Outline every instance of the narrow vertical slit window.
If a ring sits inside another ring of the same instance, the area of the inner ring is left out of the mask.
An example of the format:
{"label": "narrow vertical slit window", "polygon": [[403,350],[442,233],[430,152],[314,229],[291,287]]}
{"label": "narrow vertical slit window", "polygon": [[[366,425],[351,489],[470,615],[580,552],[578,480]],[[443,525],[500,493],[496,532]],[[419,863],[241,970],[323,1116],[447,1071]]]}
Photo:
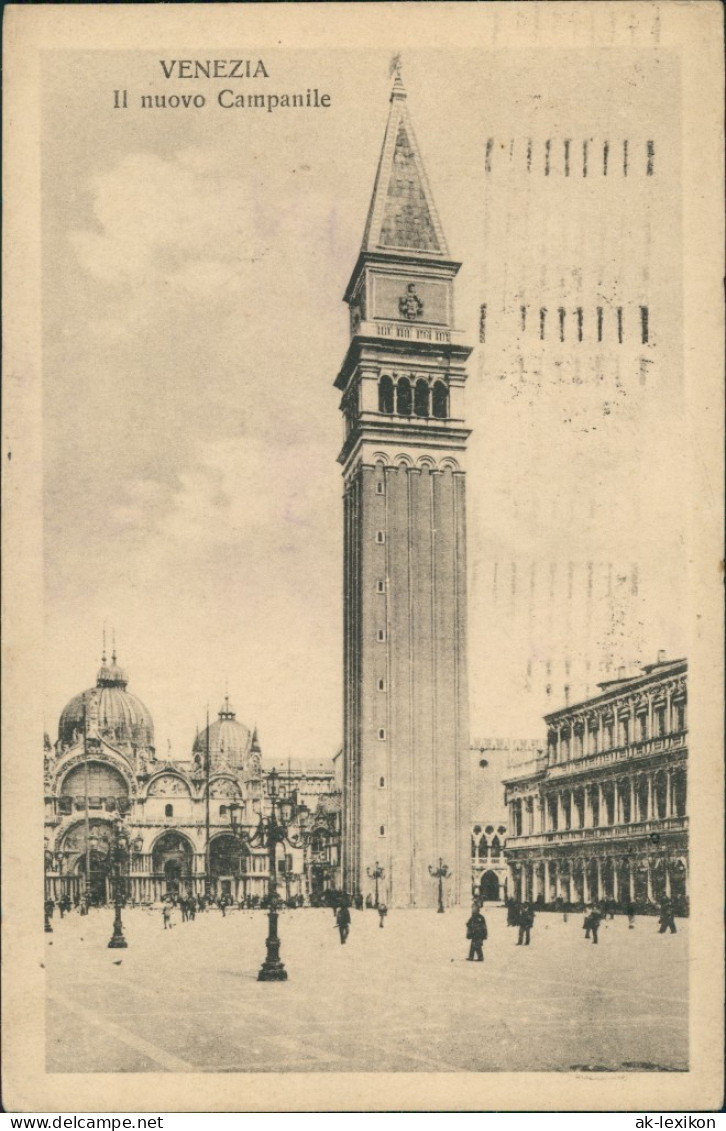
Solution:
{"label": "narrow vertical slit window", "polygon": [[565,308],[560,307],[558,311],[559,319],[559,332],[560,342],[564,342],[565,322]]}
{"label": "narrow vertical slit window", "polygon": [[485,173],[491,173],[491,156],[494,140],[493,138],[488,138],[486,143],[485,158]]}
{"label": "narrow vertical slit window", "polygon": [[571,139],[564,139],[564,168],[565,176],[569,177],[570,173],[570,149]]}
{"label": "narrow vertical slit window", "polygon": [[532,148],[532,141],[530,138],[527,143],[526,160],[527,172],[531,172]]}
{"label": "narrow vertical slit window", "polygon": [[379,642],[385,642],[386,638],[386,634],[384,629],[379,629],[377,634],[377,638]]}
{"label": "narrow vertical slit window", "polygon": [[549,176],[550,170],[550,155],[551,141],[548,139],[545,143],[545,161],[544,170],[545,176]]}
{"label": "narrow vertical slit window", "polygon": [[650,139],[647,143],[647,175],[652,177],[654,170],[654,142]]}
{"label": "narrow vertical slit window", "polygon": [[617,314],[617,322],[618,342],[622,345],[623,337],[623,314],[622,307],[618,307],[616,312]]}
{"label": "narrow vertical slit window", "polygon": [[526,328],[526,313],[527,309],[525,305],[520,305],[520,313],[521,329],[523,333]]}
{"label": "narrow vertical slit window", "polygon": [[624,139],[623,144],[623,175],[626,176],[628,175],[628,141]]}
{"label": "narrow vertical slit window", "polygon": [[603,145],[603,175],[607,177],[608,167],[609,144],[606,140]]}
{"label": "narrow vertical slit window", "polygon": [[540,340],[544,340],[545,336],[545,330],[546,316],[547,312],[546,308],[540,308]]}
{"label": "narrow vertical slit window", "polygon": [[582,342],[583,338],[583,309],[579,306],[576,311],[578,341]]}
{"label": "narrow vertical slit window", "polygon": [[378,690],[381,691],[385,691],[385,679],[383,678],[379,678],[378,681]]}
{"label": "narrow vertical slit window", "polygon": [[385,787],[385,777],[381,776],[379,778],[379,785],[380,789]]}
{"label": "narrow vertical slit window", "polygon": [[385,495],[385,486],[383,481],[379,480],[376,484],[376,494],[381,495]]}
{"label": "narrow vertical slit window", "polygon": [[588,165],[588,141],[584,139],[583,144],[583,177],[587,177]]}
{"label": "narrow vertical slit window", "polygon": [[385,582],[382,580],[377,580],[377,593],[381,594],[385,593]]}
{"label": "narrow vertical slit window", "polygon": [[378,739],[381,740],[385,740],[386,735],[385,734],[385,728],[379,728],[378,733]]}
{"label": "narrow vertical slit window", "polygon": [[602,342],[603,320],[603,307],[597,307],[597,338],[598,342]]}
{"label": "narrow vertical slit window", "polygon": [[484,343],[486,339],[486,321],[487,305],[483,303],[480,307],[479,328],[479,342]]}

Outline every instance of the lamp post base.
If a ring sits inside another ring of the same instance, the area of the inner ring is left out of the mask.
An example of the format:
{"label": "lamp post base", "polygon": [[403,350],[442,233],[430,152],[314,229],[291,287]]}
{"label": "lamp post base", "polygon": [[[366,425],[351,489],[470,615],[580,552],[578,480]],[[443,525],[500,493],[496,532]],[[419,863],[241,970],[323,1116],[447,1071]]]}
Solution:
{"label": "lamp post base", "polygon": [[287,980],[288,976],[287,972],[282,962],[278,959],[277,963],[272,963],[264,962],[258,974],[257,980],[262,981],[283,981]]}
{"label": "lamp post base", "polygon": [[266,940],[267,955],[258,974],[258,981],[282,981],[287,980],[287,972],[279,956],[280,941],[277,932],[277,911],[270,911],[269,916],[268,936]]}
{"label": "lamp post base", "polygon": [[127,948],[128,944],[123,934],[121,916],[119,907],[117,907],[113,926],[113,931],[112,936],[108,944],[108,948]]}
{"label": "lamp post base", "polygon": [[53,933],[53,929],[47,917],[44,924],[44,933]]}

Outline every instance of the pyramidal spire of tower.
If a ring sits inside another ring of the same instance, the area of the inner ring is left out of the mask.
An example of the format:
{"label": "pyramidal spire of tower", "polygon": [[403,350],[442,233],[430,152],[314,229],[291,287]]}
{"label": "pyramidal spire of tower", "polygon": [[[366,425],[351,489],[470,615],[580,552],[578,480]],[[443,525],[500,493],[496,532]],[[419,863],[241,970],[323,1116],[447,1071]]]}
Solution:
{"label": "pyramidal spire of tower", "polygon": [[401,56],[395,56],[391,68],[394,78],[390,96],[390,110],[361,248],[363,252],[400,252],[448,257],[448,249],[423,164],[408,108],[407,95],[401,75]]}

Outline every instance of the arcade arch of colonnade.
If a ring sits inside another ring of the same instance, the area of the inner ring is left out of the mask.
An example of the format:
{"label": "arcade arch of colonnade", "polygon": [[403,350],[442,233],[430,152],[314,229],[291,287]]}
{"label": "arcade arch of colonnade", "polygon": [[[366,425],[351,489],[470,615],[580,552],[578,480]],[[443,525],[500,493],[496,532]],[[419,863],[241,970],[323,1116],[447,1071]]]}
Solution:
{"label": "arcade arch of colonnade", "polygon": [[668,856],[656,851],[652,854],[618,854],[607,852],[578,855],[534,858],[510,863],[512,895],[518,900],[548,905],[559,903],[581,905],[596,902],[611,901],[621,906],[632,904],[640,908],[658,904],[668,897],[680,910],[686,910],[688,899],[688,854]]}
{"label": "arcade arch of colonnade", "polygon": [[528,763],[521,764],[504,783],[509,832],[506,849],[511,894],[520,899],[547,905],[558,902],[580,904],[602,900],[646,910],[670,898],[683,914],[688,911],[688,842],[687,663],[684,659],[667,661],[661,652],[656,663],[644,666],[637,675],[603,681],[600,696],[547,715],[548,747]]}

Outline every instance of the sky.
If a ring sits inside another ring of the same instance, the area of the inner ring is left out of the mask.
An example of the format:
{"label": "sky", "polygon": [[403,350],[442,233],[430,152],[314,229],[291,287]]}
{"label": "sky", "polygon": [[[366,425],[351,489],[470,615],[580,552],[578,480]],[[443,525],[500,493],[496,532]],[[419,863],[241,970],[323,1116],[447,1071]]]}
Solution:
{"label": "sky", "polygon": [[[332,757],[342,734],[342,480],[336,459],[344,436],[334,381],[348,343],[348,315],[341,298],[358,254],[388,111],[390,52],[279,51],[263,51],[268,80],[165,80],[157,52],[50,53],[44,81],[42,153],[44,538],[46,730],[53,738],[66,700],[95,682],[104,624],[136,693],[155,719],[157,751],[185,758],[208,708],[214,716],[227,691],[241,721],[258,727],[264,757]],[[543,711],[562,706],[565,683],[583,695],[619,667],[684,653],[682,503],[661,490],[660,468],[687,469],[681,398],[678,74],[659,52],[595,52],[537,53],[410,52],[402,71],[416,133],[451,254],[463,262],[457,286],[457,323],[473,346],[468,382],[468,523],[471,734],[537,737]],[[549,352],[515,328],[521,303],[537,309],[544,299],[587,308],[652,305],[648,357],[631,334],[624,345]],[[632,138],[633,155],[655,136],[658,177],[630,171],[625,199],[622,181],[577,183],[523,174],[515,159],[531,136],[540,162],[545,137]],[[221,109],[215,101],[222,86],[241,92],[328,92],[331,105],[317,110]],[[142,109],[142,94],[203,93],[203,109]],[[485,170],[486,141],[492,136],[510,161]],[[113,90],[128,90],[128,109],[113,109]],[[481,304],[487,304],[487,340],[480,341]],[[226,57],[258,56],[231,45]],[[200,46],[189,57],[219,56]]]}

